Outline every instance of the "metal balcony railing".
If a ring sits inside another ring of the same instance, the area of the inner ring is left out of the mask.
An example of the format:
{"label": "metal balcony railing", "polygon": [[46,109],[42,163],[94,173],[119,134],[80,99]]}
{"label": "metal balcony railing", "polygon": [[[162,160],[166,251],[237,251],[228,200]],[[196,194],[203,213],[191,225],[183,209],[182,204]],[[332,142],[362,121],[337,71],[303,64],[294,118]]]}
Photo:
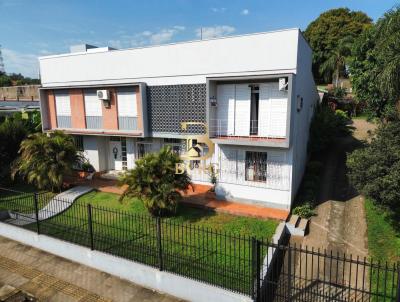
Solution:
{"label": "metal balcony railing", "polygon": [[118,117],[119,129],[122,130],[138,130],[138,128],[137,117],[128,117],[120,116]]}
{"label": "metal balcony railing", "polygon": [[248,137],[271,138],[286,138],[286,125],[280,125],[277,123],[272,124],[265,120],[257,120],[223,119],[210,119],[210,123],[209,128],[210,137],[214,138],[229,137]]}
{"label": "metal balcony railing", "polygon": [[71,128],[71,116],[67,116],[57,115],[57,128]]}
{"label": "metal balcony railing", "polygon": [[86,128],[89,129],[103,129],[103,120],[102,116],[86,116]]}

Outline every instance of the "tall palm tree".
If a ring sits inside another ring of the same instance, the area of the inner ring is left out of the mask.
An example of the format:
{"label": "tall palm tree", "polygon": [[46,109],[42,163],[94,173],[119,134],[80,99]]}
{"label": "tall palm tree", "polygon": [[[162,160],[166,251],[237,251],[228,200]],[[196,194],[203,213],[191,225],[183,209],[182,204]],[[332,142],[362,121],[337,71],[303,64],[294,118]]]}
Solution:
{"label": "tall palm tree", "polygon": [[176,165],[183,162],[178,155],[171,151],[170,147],[164,147],[157,153],[146,154],[143,158],[136,161],[136,167],[121,177],[120,182],[121,185],[127,185],[127,189],[120,199],[121,200],[126,196],[132,196],[139,197],[143,202],[145,206],[152,215],[159,216],[166,214],[175,212],[179,201],[181,197],[180,191],[186,191],[191,184],[190,178],[186,172],[179,174],[176,173]]}
{"label": "tall palm tree", "polygon": [[348,37],[344,39],[340,40],[337,46],[334,50],[330,52],[328,57],[325,62],[322,63],[320,67],[320,71],[323,75],[326,81],[328,81],[332,78],[335,79],[334,83],[335,87],[338,87],[340,74],[345,70],[347,60],[351,53],[351,41]]}
{"label": "tall palm tree", "polygon": [[18,174],[29,183],[36,185],[39,189],[47,188],[53,191],[57,190],[60,191],[62,186],[65,175],[71,171],[74,164],[82,160],[82,158],[77,151],[72,137],[60,131],[57,131],[48,135],[41,133],[32,134],[21,143],[20,152],[20,156],[13,164],[12,176],[13,178]]}

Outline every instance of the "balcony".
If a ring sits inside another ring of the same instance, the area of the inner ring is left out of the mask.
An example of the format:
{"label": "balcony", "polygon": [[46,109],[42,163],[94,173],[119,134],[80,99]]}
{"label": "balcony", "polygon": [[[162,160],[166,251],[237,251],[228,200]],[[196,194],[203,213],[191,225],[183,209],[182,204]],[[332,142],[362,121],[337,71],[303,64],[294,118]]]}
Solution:
{"label": "balcony", "polygon": [[209,129],[209,137],[222,140],[239,140],[262,141],[276,142],[280,143],[286,141],[286,125],[278,122],[272,123],[260,120],[235,120],[211,119]]}
{"label": "balcony", "polygon": [[118,119],[118,126],[120,130],[138,130],[138,118],[136,117],[129,117],[119,116]]}
{"label": "balcony", "polygon": [[103,129],[103,120],[102,116],[86,116],[86,128],[89,129]]}
{"label": "balcony", "polygon": [[71,120],[71,116],[61,115],[57,115],[57,128],[67,129],[72,127]]}

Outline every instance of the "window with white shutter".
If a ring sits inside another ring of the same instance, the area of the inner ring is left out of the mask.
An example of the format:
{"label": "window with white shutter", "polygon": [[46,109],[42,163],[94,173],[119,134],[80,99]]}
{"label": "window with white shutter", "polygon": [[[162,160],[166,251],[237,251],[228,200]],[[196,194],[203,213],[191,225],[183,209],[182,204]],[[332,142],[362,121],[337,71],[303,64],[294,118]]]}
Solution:
{"label": "window with white shutter", "polygon": [[119,129],[124,130],[137,130],[137,114],[138,116],[137,107],[137,103],[136,92],[133,90],[122,89],[117,92],[118,112],[118,119]]}
{"label": "window with white shutter", "polygon": [[96,91],[85,91],[84,96],[85,109],[86,121],[86,127],[89,129],[102,129],[103,127],[102,114],[102,100],[98,99]]}
{"label": "window with white shutter", "polygon": [[68,93],[69,92],[56,92],[55,95],[56,110],[57,126],[59,128],[71,128],[71,114],[70,97]]}

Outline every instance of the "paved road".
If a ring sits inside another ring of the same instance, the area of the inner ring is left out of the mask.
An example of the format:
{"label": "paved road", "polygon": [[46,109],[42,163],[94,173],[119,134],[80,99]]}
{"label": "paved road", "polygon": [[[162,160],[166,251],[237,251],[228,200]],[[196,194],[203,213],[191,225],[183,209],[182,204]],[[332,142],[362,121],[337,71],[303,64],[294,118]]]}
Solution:
{"label": "paved road", "polygon": [[98,302],[107,302],[111,301],[122,302],[171,302],[182,301],[170,296],[164,295],[142,287],[100,271],[84,266],[8,239],[0,236],[0,287],[7,285],[20,289],[32,294],[41,301],[62,302],[81,302],[85,301]]}

